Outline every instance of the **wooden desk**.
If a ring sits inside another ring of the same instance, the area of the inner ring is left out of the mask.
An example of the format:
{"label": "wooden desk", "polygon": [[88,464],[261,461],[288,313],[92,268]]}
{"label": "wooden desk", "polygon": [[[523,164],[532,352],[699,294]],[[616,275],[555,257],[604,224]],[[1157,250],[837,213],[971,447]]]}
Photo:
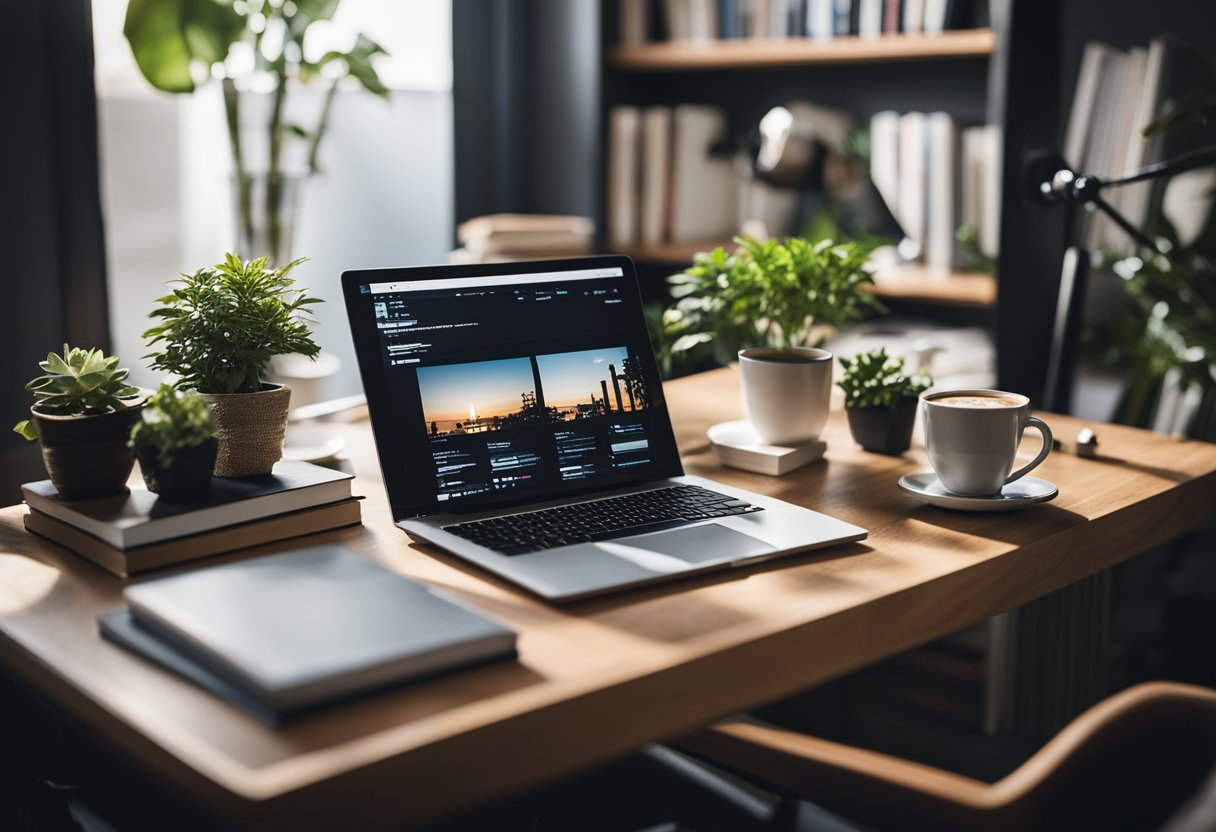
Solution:
{"label": "wooden desk", "polygon": [[[1104,458],[1095,461],[1054,453],[1037,472],[1061,487],[1055,502],[1016,514],[968,515],[923,506],[897,489],[897,476],[928,467],[919,446],[900,459],[868,455],[854,448],[840,412],[828,424],[828,459],[781,479],[719,469],[707,449],[704,430],[713,422],[740,415],[736,371],[727,368],[666,386],[687,469],[825,511],[871,530],[868,541],[773,563],[555,609],[453,561],[412,547],[391,523],[365,426],[348,426],[359,490],[367,495],[364,528],[326,534],[325,540],[347,544],[410,576],[440,586],[520,630],[520,663],[486,667],[351,704],[271,730],[233,707],[99,639],[94,617],[120,603],[122,582],[21,530],[21,506],[0,510],[0,666],[91,727],[166,783],[249,826],[390,824],[440,817],[506,793],[556,779],[634,748],[810,687],[1050,592],[1180,533],[1210,515],[1216,502],[1216,447],[1114,426],[1098,427]],[[1074,419],[1048,416],[1057,435],[1068,440],[1081,426]]]}

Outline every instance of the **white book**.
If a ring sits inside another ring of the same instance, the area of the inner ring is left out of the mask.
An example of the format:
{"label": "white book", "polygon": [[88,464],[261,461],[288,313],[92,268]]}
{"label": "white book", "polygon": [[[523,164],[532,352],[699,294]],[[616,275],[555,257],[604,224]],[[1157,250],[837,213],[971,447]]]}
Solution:
{"label": "white book", "polygon": [[[1115,153],[1115,134],[1120,106],[1119,96],[1123,89],[1123,77],[1126,67],[1123,54],[1114,49],[1105,54],[1081,168],[1078,172],[1101,176],[1108,175]],[[1101,250],[1104,236],[1104,218],[1091,212],[1085,212],[1080,221],[1081,229],[1080,234],[1086,248],[1092,251]]]}
{"label": "white book", "polygon": [[834,10],[833,0],[807,0],[806,35],[812,39],[821,40],[831,40],[833,36]]}
{"label": "white book", "polygon": [[[1112,157],[1105,173],[1107,177],[1117,177],[1139,164],[1128,165],[1128,161],[1137,146],[1143,143],[1136,121],[1141,102],[1149,53],[1143,48],[1133,48],[1124,57],[1125,67],[1118,95],[1119,106],[1116,112],[1116,125],[1113,138]],[[1103,249],[1126,253],[1134,251],[1137,244],[1110,219],[1103,217]],[[1132,194],[1127,187],[1119,187],[1107,192],[1106,197],[1116,211],[1127,218],[1129,202]]]}
{"label": "white book", "polygon": [[1003,146],[1003,133],[1000,125],[992,124],[980,128],[980,166],[978,243],[981,251],[986,257],[995,260],[999,253],[1002,194]]}
{"label": "white book", "polygon": [[728,238],[736,231],[737,221],[735,175],[732,158],[713,156],[711,150],[726,137],[727,126],[724,113],[717,108],[698,105],[682,105],[675,108],[673,114],[671,237],[673,242],[703,242]]}
{"label": "white book", "polygon": [[916,244],[923,257],[925,243],[926,221],[926,160],[925,115],[919,112],[910,112],[900,116],[899,131],[899,180],[898,191],[899,209],[896,216],[907,238]]}
{"label": "white book", "polygon": [[858,22],[859,36],[865,38],[875,38],[881,36],[882,28],[883,0],[853,0],[859,4]]}
{"label": "white book", "polygon": [[689,4],[689,40],[696,42],[706,42],[718,38],[718,29],[716,7],[717,0],[686,0]]}
{"label": "white book", "polygon": [[1101,76],[1107,57],[1113,50],[1097,41],[1086,44],[1073,97],[1064,146],[1064,158],[1078,171],[1086,162],[1085,152],[1088,141]]}
{"label": "white book", "polygon": [[656,244],[665,241],[669,237],[670,223],[670,202],[672,186],[672,110],[666,107],[656,106],[647,108],[643,114],[641,213],[640,239],[644,244]]}
{"label": "white book", "polygon": [[945,272],[952,270],[955,263],[955,233],[957,229],[956,171],[957,157],[956,148],[957,130],[953,117],[943,112],[935,112],[926,116],[927,164],[927,203],[925,261],[930,270]]}
{"label": "white book", "polygon": [[922,30],[927,35],[940,35],[945,31],[947,11],[949,0],[923,0],[924,6]]}
{"label": "white book", "polygon": [[[1155,141],[1143,136],[1143,131],[1157,116],[1162,104],[1164,66],[1166,54],[1166,41],[1162,38],[1155,38],[1150,44],[1147,54],[1140,97],[1136,107],[1133,125],[1135,131],[1129,144],[1124,170],[1129,171],[1142,167],[1155,159]],[[1148,209],[1152,188],[1152,182],[1141,182],[1122,188],[1126,195],[1125,201],[1126,217],[1136,228],[1143,228],[1148,216]]]}
{"label": "white book", "polygon": [[635,245],[639,238],[639,148],[641,136],[641,116],[639,108],[628,106],[618,106],[611,109],[609,116],[608,200],[607,240],[610,246],[617,249]]}
{"label": "white book", "polygon": [[467,606],[339,546],[318,546],[191,571],[128,586],[123,593],[135,625],[276,714],[285,714],[361,692],[514,653],[516,633]]}
{"label": "white book", "polygon": [[903,31],[907,34],[918,34],[922,32],[924,20],[925,0],[904,0],[902,9],[903,15]]}
{"label": "white book", "polygon": [[882,111],[871,117],[870,143],[871,179],[892,215],[899,221],[899,147],[900,115],[894,111]]}
{"label": "white book", "polygon": [[768,21],[767,28],[768,37],[780,39],[788,37],[791,33],[788,28],[790,19],[790,9],[791,3],[795,3],[799,0],[767,0]]}
{"label": "white book", "polygon": [[714,452],[723,465],[772,476],[781,476],[822,458],[827,444],[819,439],[792,445],[772,445],[764,442],[755,433],[749,422],[743,420],[716,424],[708,429],[707,434]]}

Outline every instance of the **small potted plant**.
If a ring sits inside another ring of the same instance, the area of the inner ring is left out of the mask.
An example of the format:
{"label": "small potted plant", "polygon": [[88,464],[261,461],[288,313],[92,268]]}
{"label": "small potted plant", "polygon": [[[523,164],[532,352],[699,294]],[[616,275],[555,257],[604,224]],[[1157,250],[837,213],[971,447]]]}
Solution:
{"label": "small potted plant", "polygon": [[149,490],[169,499],[187,499],[200,495],[209,488],[217,452],[217,444],[214,438],[216,427],[210,408],[197,392],[191,390],[179,391],[169,384],[162,384],[148,400],[130,434],[129,444],[138,458],[144,480]]}
{"label": "small potted plant", "polygon": [[62,356],[52,353],[39,365],[44,373],[30,381],[25,388],[34,394],[35,403],[31,408],[32,418],[18,423],[13,430],[30,440],[39,439],[44,463],[51,480],[61,496],[72,500],[123,494],[135,459],[126,442],[132,424],[138,419],[142,398],[140,389],[126,383],[128,369],[118,367],[119,357],[105,355],[101,349],[84,350],[64,344]]}
{"label": "small potted plant", "polygon": [[902,453],[910,446],[919,395],[931,385],[931,379],[925,374],[907,374],[904,368],[904,359],[887,355],[884,347],[841,360],[844,373],[838,384],[845,391],[845,406],[850,429],[855,441],[866,451],[894,455]]}
{"label": "small potted plant", "polygon": [[217,428],[218,449],[215,476],[253,476],[268,474],[281,455],[290,397],[290,388],[262,381],[272,355],[296,352],[313,358],[320,350],[311,335],[312,320],[310,306],[321,301],[296,286],[289,274],[303,260],[296,260],[280,268],[268,268],[266,256],[248,262],[229,252],[224,261],[173,281],[174,292],[158,300],[161,306],[149,314],[161,322],[144,333],[150,347],[157,348],[148,355],[152,368],[176,374],[178,387],[196,389],[211,406]]}

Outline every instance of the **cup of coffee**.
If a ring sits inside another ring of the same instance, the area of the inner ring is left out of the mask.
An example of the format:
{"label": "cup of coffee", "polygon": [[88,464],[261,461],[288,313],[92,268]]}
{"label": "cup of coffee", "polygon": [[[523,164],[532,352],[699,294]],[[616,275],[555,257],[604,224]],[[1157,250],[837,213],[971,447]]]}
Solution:
{"label": "cup of coffee", "polygon": [[[989,496],[999,494],[1003,486],[1026,475],[1046,458],[1052,447],[1052,432],[1046,423],[1030,414],[1030,399],[1019,394],[985,389],[928,392],[920,396],[926,448],[931,465],[946,490],[961,496]],[[1036,428],[1042,437],[1042,447],[1031,462],[1011,474],[1016,452],[1026,427]]]}
{"label": "cup of coffee", "polygon": [[807,442],[818,438],[828,419],[832,376],[832,353],[823,349],[794,347],[790,348],[755,348],[742,350],[738,353],[745,415],[760,438],[768,444],[785,445]]}

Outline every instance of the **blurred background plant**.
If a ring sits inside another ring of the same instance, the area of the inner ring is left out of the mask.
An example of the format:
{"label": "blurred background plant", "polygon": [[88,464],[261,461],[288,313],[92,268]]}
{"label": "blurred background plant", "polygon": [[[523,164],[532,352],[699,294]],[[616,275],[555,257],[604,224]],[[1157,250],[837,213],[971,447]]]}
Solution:
{"label": "blurred background plant", "polygon": [[[155,88],[172,93],[190,93],[213,77],[221,84],[232,160],[237,221],[237,249],[248,258],[269,254],[277,265],[291,260],[291,219],[300,178],[319,171],[318,153],[331,116],[336,91],[346,79],[383,99],[390,94],[375,70],[374,57],[386,52],[376,43],[360,33],[348,50],[330,50],[310,60],[305,45],[315,24],[328,24],[340,4],[336,0],[130,0],[123,29],[141,73]],[[264,125],[268,157],[266,171],[252,172],[243,139],[241,98],[245,92],[270,92],[272,99],[269,117]],[[326,83],[327,87],[320,110],[311,126],[287,120],[287,92],[293,84]],[[286,171],[284,160],[288,141],[304,142],[305,171]]]}
{"label": "blurred background plant", "polygon": [[813,243],[804,238],[758,241],[736,236],[737,251],[733,255],[721,247],[707,253],[698,253],[692,266],[668,279],[674,303],[662,312],[661,319],[651,312],[651,326],[664,373],[711,358],[722,364],[733,361],[739,348],[761,346],[778,347],[819,345],[839,327],[883,309],[872,293],[873,279],[864,268],[872,248],[857,242],[837,243],[829,238]]}

